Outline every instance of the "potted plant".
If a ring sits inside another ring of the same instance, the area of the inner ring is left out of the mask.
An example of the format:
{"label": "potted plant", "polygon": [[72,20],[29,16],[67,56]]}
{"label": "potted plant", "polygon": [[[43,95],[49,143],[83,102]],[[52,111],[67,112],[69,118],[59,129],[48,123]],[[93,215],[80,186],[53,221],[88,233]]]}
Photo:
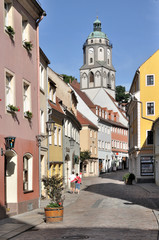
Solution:
{"label": "potted plant", "polygon": [[63,182],[63,178],[58,175],[54,175],[50,177],[45,177],[42,179],[43,185],[44,183],[44,188],[50,200],[50,203],[44,208],[45,212],[45,219],[47,223],[51,223],[64,221],[63,220],[63,203],[64,199],[62,198]]}
{"label": "potted plant", "polygon": [[15,32],[12,26],[6,26],[5,29],[6,27],[6,31],[13,39],[14,33],[15,35]]}
{"label": "potted plant", "polygon": [[135,180],[135,175],[132,173],[126,173],[123,177],[123,179],[126,185],[132,185],[133,180]]}
{"label": "potted plant", "polygon": [[20,110],[20,108],[10,104],[7,106],[7,110],[13,112],[17,112],[15,111],[19,112]]}
{"label": "potted plant", "polygon": [[24,41],[23,44],[24,46],[27,50],[29,52],[32,50],[33,46],[32,42],[30,41]]}
{"label": "potted plant", "polygon": [[32,112],[30,112],[29,110],[25,112],[24,115],[24,116],[30,120],[33,116]]}

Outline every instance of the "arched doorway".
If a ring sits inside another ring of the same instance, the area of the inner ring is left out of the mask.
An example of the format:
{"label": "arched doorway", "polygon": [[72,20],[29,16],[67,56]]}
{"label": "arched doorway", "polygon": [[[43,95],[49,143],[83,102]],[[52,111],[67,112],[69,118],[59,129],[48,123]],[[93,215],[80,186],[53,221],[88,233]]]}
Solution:
{"label": "arched doorway", "polygon": [[7,150],[5,154],[5,180],[4,178],[5,186],[5,200],[6,206],[12,210],[12,206],[16,204],[14,203],[17,203],[17,155],[15,151],[11,150]]}

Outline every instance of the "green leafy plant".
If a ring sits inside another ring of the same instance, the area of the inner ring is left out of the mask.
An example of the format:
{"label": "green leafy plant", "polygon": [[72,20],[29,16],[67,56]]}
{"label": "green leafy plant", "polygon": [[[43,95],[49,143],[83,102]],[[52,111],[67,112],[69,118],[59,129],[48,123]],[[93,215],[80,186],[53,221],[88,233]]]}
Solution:
{"label": "green leafy plant", "polygon": [[29,110],[25,112],[25,116],[29,119],[31,119],[33,116],[32,112],[30,112]]}
{"label": "green leafy plant", "polygon": [[63,178],[58,175],[54,175],[50,177],[44,177],[42,180],[42,181],[44,184],[44,189],[45,189],[47,194],[50,199],[50,204],[46,206],[49,208],[51,208],[63,206],[63,203],[64,199],[62,198],[63,182]]}
{"label": "green leafy plant", "polygon": [[14,36],[15,32],[12,26],[6,26],[6,31],[12,38]]}
{"label": "green leafy plant", "polygon": [[20,108],[13,105],[10,105],[9,103],[8,107],[10,111],[15,112],[17,111],[18,113],[20,110]]}
{"label": "green leafy plant", "polygon": [[135,180],[135,175],[132,173],[126,173],[123,177],[124,182],[127,184],[132,184],[132,181]]}
{"label": "green leafy plant", "polygon": [[91,152],[87,150],[85,151],[81,151],[80,154],[80,158],[81,162],[85,162],[84,161],[91,158]]}
{"label": "green leafy plant", "polygon": [[30,52],[32,50],[33,46],[32,42],[30,41],[24,41],[23,44],[26,49]]}

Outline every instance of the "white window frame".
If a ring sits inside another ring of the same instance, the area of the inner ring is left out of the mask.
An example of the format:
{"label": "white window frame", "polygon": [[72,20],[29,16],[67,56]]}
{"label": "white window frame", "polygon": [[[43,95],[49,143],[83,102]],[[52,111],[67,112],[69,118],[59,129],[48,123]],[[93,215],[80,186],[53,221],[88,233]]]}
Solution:
{"label": "white window frame", "polygon": [[54,129],[54,145],[57,146],[57,126],[55,126]]}
{"label": "white window frame", "polygon": [[59,146],[61,146],[61,128],[58,128],[58,138]]}
{"label": "white window frame", "polygon": [[[149,102],[146,102],[146,115],[149,116],[154,116],[155,114],[155,102],[153,101]],[[154,113],[152,114],[148,114],[147,107],[148,109],[147,105],[150,103],[153,103],[154,105]]]}
{"label": "white window frame", "polygon": [[[23,157],[23,189],[24,193],[26,191],[32,191],[33,189],[33,157],[32,155],[28,153],[29,154],[25,154]],[[25,180],[25,176],[27,173],[27,181]]]}
{"label": "white window frame", "polygon": [[66,120],[65,123],[65,136],[68,136],[68,120]]}
{"label": "white window frame", "polygon": [[23,112],[25,113],[26,111],[30,111],[31,113],[31,88],[30,83],[25,80],[23,82]]}
{"label": "white window frame", "polygon": [[5,72],[5,85],[6,91],[5,93],[6,109],[8,105],[11,104],[11,105],[15,105],[15,78],[14,74],[7,70]]}
{"label": "white window frame", "polygon": [[22,14],[22,38],[23,46],[25,41],[29,41],[29,27],[28,20],[26,16]]}
{"label": "white window frame", "polygon": [[44,67],[40,62],[40,87],[43,91],[44,89]]}
{"label": "white window frame", "polygon": [[[12,14],[12,0],[5,0],[4,3],[4,24],[5,28],[7,26],[12,26],[13,25]],[[6,8],[5,6],[6,4]]]}
{"label": "white window frame", "polygon": [[44,112],[41,108],[40,111],[40,127],[41,133],[45,134],[44,133],[45,131],[44,122],[45,124],[44,117]]}
{"label": "white window frame", "polygon": [[96,115],[98,115],[98,107],[96,107]]}
{"label": "white window frame", "polygon": [[[155,84],[155,74],[147,74],[146,76],[146,86],[154,86]],[[153,76],[153,84],[147,84],[148,79],[147,78],[148,77],[150,76]]]}

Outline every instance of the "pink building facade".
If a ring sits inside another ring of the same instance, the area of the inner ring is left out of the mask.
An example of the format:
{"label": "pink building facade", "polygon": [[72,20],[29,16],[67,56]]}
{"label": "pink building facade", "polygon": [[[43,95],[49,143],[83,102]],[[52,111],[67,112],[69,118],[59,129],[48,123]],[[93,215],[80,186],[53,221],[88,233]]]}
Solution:
{"label": "pink building facade", "polygon": [[[2,217],[9,213],[10,214],[17,214],[31,210],[38,207],[39,195],[39,155],[36,137],[39,133],[40,129],[39,116],[40,111],[39,100],[39,51],[38,24],[45,12],[35,0],[30,1],[18,0],[2,0],[0,3],[0,34],[1,38],[0,51],[1,55],[0,60],[0,74],[1,78],[0,83],[0,144],[1,151],[0,160],[0,209],[3,214],[0,214]],[[15,145],[13,149],[7,148],[5,144],[5,138],[11,136],[16,137],[15,141]]]}

